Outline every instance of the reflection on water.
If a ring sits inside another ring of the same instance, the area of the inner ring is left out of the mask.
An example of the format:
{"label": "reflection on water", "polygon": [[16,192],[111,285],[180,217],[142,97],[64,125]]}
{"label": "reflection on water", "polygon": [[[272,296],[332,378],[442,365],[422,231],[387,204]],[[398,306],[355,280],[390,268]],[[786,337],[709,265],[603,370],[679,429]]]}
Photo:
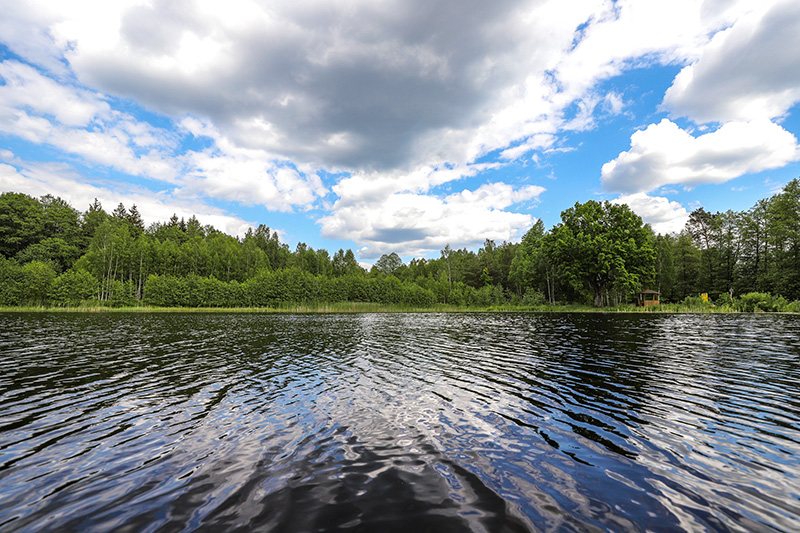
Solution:
{"label": "reflection on water", "polygon": [[800,530],[800,316],[658,316],[585,314],[235,315],[169,314],[157,315],[0,314],[0,530],[271,531],[518,531],[541,530]]}

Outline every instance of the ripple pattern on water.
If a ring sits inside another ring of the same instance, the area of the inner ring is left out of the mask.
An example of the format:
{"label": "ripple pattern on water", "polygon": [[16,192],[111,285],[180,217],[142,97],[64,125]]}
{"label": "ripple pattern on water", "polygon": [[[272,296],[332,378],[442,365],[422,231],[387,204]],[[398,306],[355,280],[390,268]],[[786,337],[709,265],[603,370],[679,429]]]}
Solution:
{"label": "ripple pattern on water", "polygon": [[800,316],[537,314],[244,315],[202,314],[0,314],[0,530],[275,531],[399,531],[664,530],[797,531],[800,523]]}

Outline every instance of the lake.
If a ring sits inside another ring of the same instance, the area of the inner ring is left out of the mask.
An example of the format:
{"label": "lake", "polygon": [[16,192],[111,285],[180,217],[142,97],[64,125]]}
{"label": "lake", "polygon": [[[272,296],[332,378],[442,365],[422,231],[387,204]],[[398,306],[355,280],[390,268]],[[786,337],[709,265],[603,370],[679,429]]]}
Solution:
{"label": "lake", "polygon": [[0,531],[435,531],[800,531],[800,317],[765,315],[519,314],[238,314],[0,313]]}

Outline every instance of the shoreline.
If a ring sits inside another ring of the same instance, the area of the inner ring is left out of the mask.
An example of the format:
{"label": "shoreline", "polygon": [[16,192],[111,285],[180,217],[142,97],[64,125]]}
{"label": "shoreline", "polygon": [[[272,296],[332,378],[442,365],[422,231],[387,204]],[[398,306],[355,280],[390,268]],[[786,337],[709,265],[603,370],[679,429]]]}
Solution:
{"label": "shoreline", "polygon": [[575,313],[638,314],[699,314],[796,315],[800,313],[790,312],[741,311],[729,308],[704,306],[700,308],[678,304],[665,304],[661,306],[641,307],[627,306],[595,308],[589,306],[567,305],[518,306],[462,307],[443,305],[422,308],[406,306],[355,302],[322,305],[290,304],[279,307],[173,307],[143,306],[111,307],[94,305],[67,307],[31,306],[0,306],[0,313],[137,313],[148,314],[171,313],[224,314],[360,314],[372,313],[379,314],[410,313],[542,313],[562,314]]}

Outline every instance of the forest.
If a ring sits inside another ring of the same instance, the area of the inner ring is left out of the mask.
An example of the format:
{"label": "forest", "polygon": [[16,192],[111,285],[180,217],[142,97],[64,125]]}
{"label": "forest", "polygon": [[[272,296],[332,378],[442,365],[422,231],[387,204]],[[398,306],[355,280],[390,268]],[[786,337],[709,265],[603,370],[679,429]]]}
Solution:
{"label": "forest", "polygon": [[382,255],[368,272],[360,266],[352,249],[332,253],[300,243],[292,251],[273,230],[262,224],[237,239],[191,217],[146,225],[135,205],[128,208],[121,203],[109,214],[96,199],[83,213],[62,199],[48,194],[39,198],[16,192],[0,193],[0,306],[57,307],[278,307],[290,303],[313,306],[341,302],[366,302],[415,308],[485,308],[505,306],[532,308],[573,304],[612,308],[632,304],[637,290],[659,290],[662,303],[698,303],[703,292],[709,296],[708,304],[746,311],[800,311],[800,179],[795,179],[770,198],[761,199],[747,211],[706,212],[702,207],[692,212],[684,229],[678,234],[658,235],[625,205],[591,200],[562,211],[561,222],[548,230],[540,220],[516,243],[487,241],[476,251],[445,247],[435,259],[417,258],[406,264],[396,253]]}

